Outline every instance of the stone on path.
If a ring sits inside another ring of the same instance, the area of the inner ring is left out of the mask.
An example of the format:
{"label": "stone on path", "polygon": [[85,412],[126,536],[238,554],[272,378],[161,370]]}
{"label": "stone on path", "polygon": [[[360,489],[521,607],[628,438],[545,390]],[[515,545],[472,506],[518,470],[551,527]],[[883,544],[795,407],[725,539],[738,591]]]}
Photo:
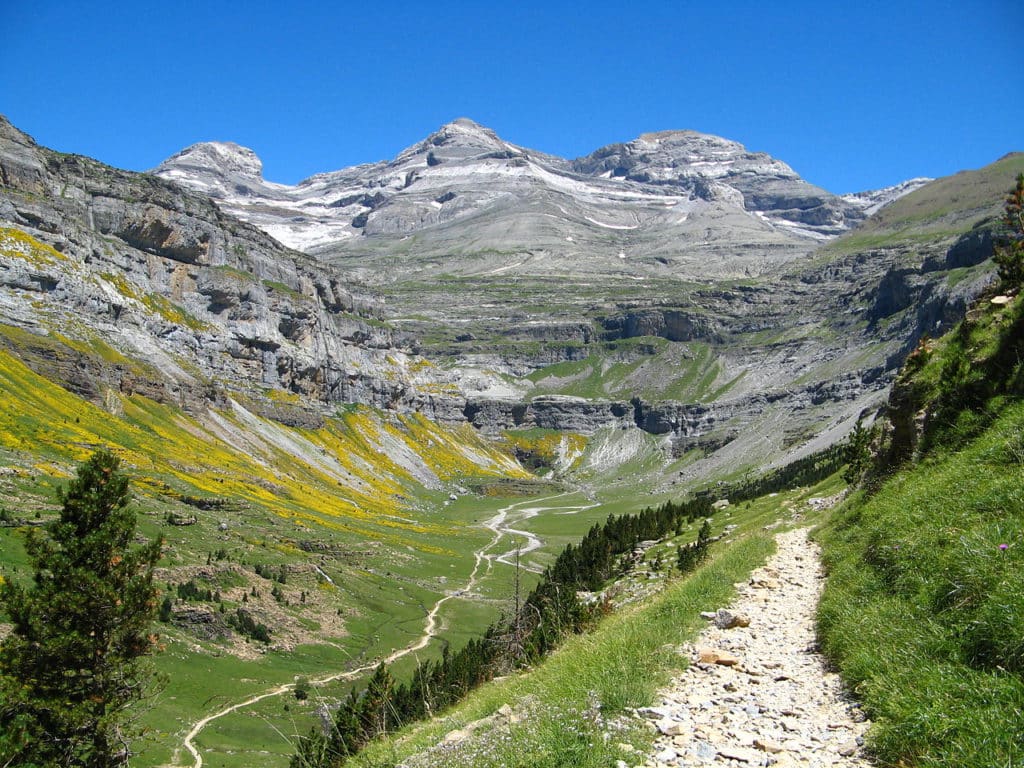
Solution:
{"label": "stone on path", "polygon": [[721,629],[730,629],[736,627],[746,627],[750,625],[751,620],[748,616],[734,613],[726,609],[719,609],[716,613],[714,619],[715,626]]}
{"label": "stone on path", "polygon": [[783,746],[773,741],[760,738],[754,740],[754,747],[763,751],[774,754],[783,751]]}
{"label": "stone on path", "polygon": [[700,663],[707,664],[715,664],[725,666],[733,666],[739,663],[738,657],[728,651],[715,648],[703,648],[698,651],[698,659]]}
{"label": "stone on path", "polygon": [[747,748],[732,746],[727,744],[718,748],[719,755],[728,759],[737,760],[742,762],[755,764],[762,762],[762,755],[755,750]]}

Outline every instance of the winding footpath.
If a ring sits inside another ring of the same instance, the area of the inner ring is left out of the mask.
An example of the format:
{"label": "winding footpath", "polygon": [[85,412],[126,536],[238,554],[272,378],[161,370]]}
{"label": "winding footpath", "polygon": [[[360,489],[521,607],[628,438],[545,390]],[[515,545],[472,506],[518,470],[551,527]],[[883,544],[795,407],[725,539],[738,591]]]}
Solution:
{"label": "winding footpath", "polygon": [[[426,616],[423,633],[417,640],[385,657],[356,668],[314,679],[310,682],[316,686],[336,681],[352,680],[376,668],[381,661],[390,664],[400,658],[425,648],[438,632],[438,611],[448,600],[468,597],[483,576],[490,573],[495,561],[511,565],[509,558],[515,554],[515,548],[499,555],[489,553],[506,537],[520,536],[527,538],[527,544],[519,549],[520,554],[540,548],[542,541],[531,533],[509,527],[544,511],[553,510],[579,511],[595,505],[527,506],[550,501],[565,494],[554,496],[509,504],[484,523],[484,527],[492,531],[494,535],[488,543],[474,553],[474,566],[466,583],[461,589],[448,592],[437,600]],[[294,689],[295,683],[287,683],[226,707],[195,722],[184,737],[182,746],[192,757],[192,768],[202,768],[204,762],[202,754],[195,743],[196,737],[213,722],[241,709],[248,707],[265,699],[286,694]],[[180,747],[172,758],[172,765],[179,765]],[[485,573],[480,573],[486,562]]]}
{"label": "winding footpath", "polygon": [[[506,535],[515,535],[526,539],[526,543],[501,554],[487,554],[482,556],[489,560],[488,573],[495,561],[514,567],[516,554],[520,557],[520,567],[524,570],[538,574],[544,570],[540,567],[522,562],[522,556],[540,548],[543,544],[540,538],[531,532],[510,527],[512,523],[517,524],[536,516],[540,513],[558,511],[562,514],[571,514],[595,507],[598,503],[546,506],[535,506],[543,502],[549,502],[572,493],[566,492],[553,496],[513,503],[501,509],[495,516],[484,523],[484,527],[493,531],[499,539]],[[498,540],[494,540],[489,547],[484,548],[481,552],[487,552]]]}
{"label": "winding footpath", "polygon": [[640,710],[640,714],[652,721],[658,734],[651,757],[620,765],[642,765],[646,768],[689,768],[693,766],[775,766],[779,768],[867,768],[871,765],[861,755],[862,736],[869,724],[845,694],[838,676],[828,670],[824,659],[816,650],[814,615],[824,580],[816,545],[808,540],[806,527],[777,535],[778,552],[743,585],[734,604],[707,617],[710,623],[693,644],[684,647],[692,664],[656,697],[657,705]]}

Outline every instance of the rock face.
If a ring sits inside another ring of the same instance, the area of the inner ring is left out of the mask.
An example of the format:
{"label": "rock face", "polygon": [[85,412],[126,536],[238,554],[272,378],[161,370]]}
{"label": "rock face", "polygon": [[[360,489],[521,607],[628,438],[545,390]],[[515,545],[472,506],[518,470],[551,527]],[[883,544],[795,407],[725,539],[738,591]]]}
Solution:
{"label": "rock face", "polygon": [[[72,371],[64,376],[50,346],[22,339],[21,351],[60,380],[77,380],[79,389],[95,395],[104,387],[143,389],[154,398],[188,404],[210,399],[216,390],[281,389],[323,402],[357,401],[387,407],[404,397],[404,383],[392,360],[406,354],[390,329],[381,322],[382,304],[303,254],[286,249],[258,229],[227,216],[207,199],[156,177],[122,172],[83,157],[51,153],[0,119],[0,222],[8,227],[0,231],[0,319],[45,338],[56,333],[82,339],[99,338],[138,365],[91,368],[85,355],[63,367]],[[226,173],[258,173],[258,160],[241,150],[219,157]]]}
{"label": "rock face", "polygon": [[[738,143],[690,131],[647,134],[631,143],[608,146],[574,162],[511,144],[464,117],[445,126],[391,160],[313,176],[293,187],[263,181],[260,162],[251,151],[233,144],[207,143],[188,148],[154,168],[154,173],[213,196],[224,209],[260,227],[292,247],[318,252],[353,269],[393,250],[411,233],[417,233],[416,251],[390,269],[414,270],[428,259],[444,259],[444,271],[476,275],[498,269],[515,274],[574,272],[583,253],[592,272],[618,274],[627,260],[631,272],[664,275],[669,269],[705,279],[711,274],[756,274],[806,253],[821,239],[840,233],[864,217],[863,208],[804,182],[789,166],[765,154],[748,152]],[[360,274],[371,280],[374,269]]]}
{"label": "rock face", "polygon": [[[50,152],[0,119],[0,322],[30,332],[0,337],[37,370],[96,400],[112,387],[192,407],[243,395],[252,410],[295,425],[317,425],[320,411],[342,401],[420,413],[448,423],[468,422],[484,432],[530,426],[591,434],[605,427],[637,428],[662,437],[668,455],[699,449],[724,467],[755,454],[764,463],[821,432],[824,443],[840,438],[861,409],[880,402],[896,367],[920,335],[957,320],[964,303],[985,279],[984,255],[992,236],[982,223],[1001,199],[970,179],[941,180],[903,196],[837,239],[882,197],[846,202],[805,182],[783,163],[730,141],[691,132],[652,133],[572,162],[513,145],[469,120],[456,120],[389,161],[315,176],[292,188],[264,181],[256,154],[238,145],[209,143],[189,147],[148,175],[118,171],[89,159]],[[911,226],[923,208],[948,210],[967,188],[971,205],[922,243]],[[360,277],[372,278],[387,301],[372,297]],[[866,228],[875,244],[868,251],[855,244]],[[274,237],[308,249],[313,255],[285,248]],[[113,351],[97,353],[97,339]],[[948,269],[965,270],[951,282]]]}

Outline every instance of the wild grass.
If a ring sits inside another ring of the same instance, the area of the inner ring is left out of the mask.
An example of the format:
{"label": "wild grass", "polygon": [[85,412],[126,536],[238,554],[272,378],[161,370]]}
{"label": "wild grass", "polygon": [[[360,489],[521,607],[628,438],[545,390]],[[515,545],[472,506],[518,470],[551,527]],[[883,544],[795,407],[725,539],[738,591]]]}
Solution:
{"label": "wild grass", "polygon": [[837,512],[821,536],[830,579],[820,609],[819,626],[825,650],[857,692],[874,723],[869,746],[881,765],[1006,767],[1024,765],[1024,534],[1024,403],[1011,405],[985,433],[961,451],[937,451],[922,463],[891,478],[872,497],[856,496]]}

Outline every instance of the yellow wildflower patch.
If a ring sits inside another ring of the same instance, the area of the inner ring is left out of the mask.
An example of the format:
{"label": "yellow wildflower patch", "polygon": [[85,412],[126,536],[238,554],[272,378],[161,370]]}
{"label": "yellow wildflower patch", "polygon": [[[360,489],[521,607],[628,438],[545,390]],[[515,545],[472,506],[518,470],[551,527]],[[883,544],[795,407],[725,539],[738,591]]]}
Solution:
{"label": "yellow wildflower patch", "polygon": [[68,257],[51,246],[40,241],[28,234],[20,230],[7,227],[0,227],[0,255],[16,258],[30,263],[37,266],[50,266],[69,261]]}

